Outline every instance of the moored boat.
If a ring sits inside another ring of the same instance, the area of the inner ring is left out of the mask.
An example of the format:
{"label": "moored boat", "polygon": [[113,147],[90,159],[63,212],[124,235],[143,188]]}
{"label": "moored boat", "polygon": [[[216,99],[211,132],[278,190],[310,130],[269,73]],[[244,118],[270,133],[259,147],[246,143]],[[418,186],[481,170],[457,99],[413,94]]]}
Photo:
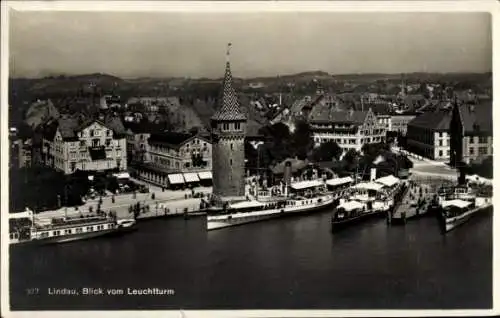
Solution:
{"label": "moored boat", "polygon": [[135,225],[136,221],[133,219],[124,219],[118,220],[114,217],[108,216],[96,216],[63,218],[53,218],[45,222],[35,219],[31,210],[26,217],[16,216],[10,218],[10,226],[9,241],[11,245],[30,245],[60,243],[82,240],[103,236],[122,234],[136,229]]}
{"label": "moored boat", "polygon": [[293,183],[290,187],[292,193],[271,200],[269,198],[265,201],[251,200],[229,204],[225,207],[207,215],[207,230],[212,230],[266,220],[279,217],[309,213],[322,210],[332,206],[334,202],[334,196],[326,192],[323,180],[311,180]]}
{"label": "moored boat", "polygon": [[459,179],[459,183],[451,186],[443,186],[438,190],[437,199],[437,207],[440,212],[442,231],[446,233],[465,223],[474,215],[492,210],[492,203],[493,189],[491,184],[478,184],[469,180],[469,182]]}
{"label": "moored boat", "polygon": [[402,191],[402,184],[399,179],[392,176],[388,176],[369,182],[361,182],[351,187],[348,194],[344,198],[340,199],[340,204],[335,208],[331,219],[332,231],[340,229],[346,226],[355,224],[377,215],[386,215],[394,206],[399,193]]}

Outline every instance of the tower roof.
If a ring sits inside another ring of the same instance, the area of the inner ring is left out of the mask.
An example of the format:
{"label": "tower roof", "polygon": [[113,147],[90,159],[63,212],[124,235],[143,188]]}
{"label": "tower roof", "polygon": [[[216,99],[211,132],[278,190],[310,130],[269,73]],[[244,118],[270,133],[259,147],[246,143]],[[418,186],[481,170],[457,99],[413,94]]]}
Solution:
{"label": "tower roof", "polygon": [[233,120],[246,120],[246,115],[242,111],[240,107],[236,92],[233,86],[233,82],[230,65],[229,56],[229,48],[232,44],[228,44],[227,58],[226,65],[225,73],[223,81],[222,94],[221,103],[219,108],[212,117],[212,120],[230,121]]}

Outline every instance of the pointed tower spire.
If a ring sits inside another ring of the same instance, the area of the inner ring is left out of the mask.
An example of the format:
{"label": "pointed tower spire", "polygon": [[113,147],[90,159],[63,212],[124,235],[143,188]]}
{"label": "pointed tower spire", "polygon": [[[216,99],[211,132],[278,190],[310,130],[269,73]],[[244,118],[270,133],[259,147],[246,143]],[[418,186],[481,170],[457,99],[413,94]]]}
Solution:
{"label": "pointed tower spire", "polygon": [[230,49],[232,45],[230,42],[227,46],[226,57],[226,66],[222,89],[221,104],[219,108],[216,112],[212,117],[212,120],[246,120],[246,115],[241,111],[238,99],[232,82],[233,82],[231,70],[230,65]]}

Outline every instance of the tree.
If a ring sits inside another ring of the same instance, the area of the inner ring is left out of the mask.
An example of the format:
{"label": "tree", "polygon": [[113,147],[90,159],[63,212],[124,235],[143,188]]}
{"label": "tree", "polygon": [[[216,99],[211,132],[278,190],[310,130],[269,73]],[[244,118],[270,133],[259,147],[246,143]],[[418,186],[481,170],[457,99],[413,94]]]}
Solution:
{"label": "tree", "polygon": [[302,160],[306,158],[308,154],[312,149],[314,145],[313,137],[309,125],[306,121],[298,121],[295,125],[295,129],[292,135],[291,145],[295,156]]}
{"label": "tree", "polygon": [[314,149],[313,148],[312,159],[315,161],[330,161],[334,158],[338,160],[342,153],[342,149],[337,143],[332,141],[328,141],[328,142],[320,144],[320,146]]}

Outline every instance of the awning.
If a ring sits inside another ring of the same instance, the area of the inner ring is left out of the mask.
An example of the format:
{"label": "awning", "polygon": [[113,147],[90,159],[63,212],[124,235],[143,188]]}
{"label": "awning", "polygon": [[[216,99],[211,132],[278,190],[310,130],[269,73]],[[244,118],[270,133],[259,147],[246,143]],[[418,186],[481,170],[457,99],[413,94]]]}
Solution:
{"label": "awning", "polygon": [[184,173],[183,175],[186,182],[199,182],[200,180],[197,173]]}
{"label": "awning", "polygon": [[363,208],[364,205],[361,203],[357,201],[348,201],[339,205],[338,208],[342,208],[346,210],[346,211],[350,211]]}
{"label": "awning", "polygon": [[212,172],[210,171],[203,171],[205,172],[200,172],[198,173],[199,179],[203,180],[207,180],[212,179]]}
{"label": "awning", "polygon": [[382,177],[378,179],[375,180],[375,182],[382,184],[385,186],[391,187],[395,185],[400,182],[400,179],[397,178],[392,175],[387,175],[389,176]]}
{"label": "awning", "polygon": [[297,190],[305,189],[308,188],[315,187],[323,185],[323,182],[322,182],[318,180],[311,180],[309,181],[302,181],[294,183],[291,184],[291,188]]}
{"label": "awning", "polygon": [[341,178],[336,178],[327,180],[326,183],[331,186],[336,186],[345,184],[350,183],[354,181],[352,177],[345,177]]}
{"label": "awning", "polygon": [[117,173],[112,176],[114,176],[119,179],[129,179],[130,177],[129,173],[127,172],[123,172],[121,173]]}
{"label": "awning", "polygon": [[378,191],[384,187],[384,185],[378,183],[372,182],[362,182],[364,183],[359,183],[354,186],[353,188],[360,189],[371,190]]}
{"label": "awning", "polygon": [[472,204],[472,202],[464,201],[465,200],[454,199],[456,200],[444,201],[442,203],[442,207],[444,208],[450,206],[454,206],[460,208],[464,208]]}
{"label": "awning", "polygon": [[230,208],[235,209],[252,208],[263,207],[264,205],[263,203],[256,201],[244,201],[236,203],[230,205]]}
{"label": "awning", "polygon": [[169,183],[172,184],[181,184],[185,182],[182,174],[169,174],[168,177]]}

